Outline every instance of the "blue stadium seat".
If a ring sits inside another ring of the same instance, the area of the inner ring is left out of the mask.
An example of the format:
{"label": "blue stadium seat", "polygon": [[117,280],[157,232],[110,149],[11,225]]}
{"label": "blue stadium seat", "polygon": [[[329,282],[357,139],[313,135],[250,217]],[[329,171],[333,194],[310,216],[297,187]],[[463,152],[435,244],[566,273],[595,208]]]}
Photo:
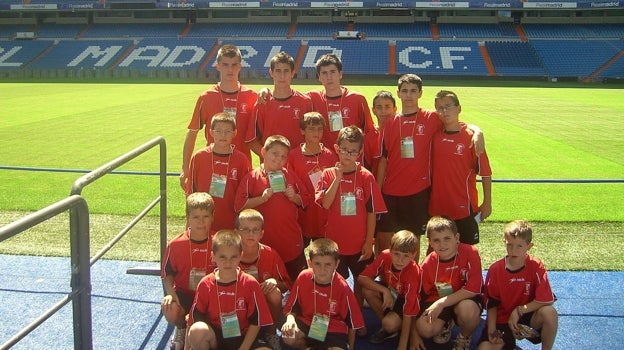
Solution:
{"label": "blue stadium seat", "polygon": [[485,43],[491,60],[497,74],[501,76],[547,76],[546,72],[539,59],[533,47],[528,42],[512,41],[489,41]]}
{"label": "blue stadium seat", "polygon": [[586,77],[592,73],[623,49],[623,44],[621,40],[532,40],[531,43],[534,46],[550,76],[557,77]]}

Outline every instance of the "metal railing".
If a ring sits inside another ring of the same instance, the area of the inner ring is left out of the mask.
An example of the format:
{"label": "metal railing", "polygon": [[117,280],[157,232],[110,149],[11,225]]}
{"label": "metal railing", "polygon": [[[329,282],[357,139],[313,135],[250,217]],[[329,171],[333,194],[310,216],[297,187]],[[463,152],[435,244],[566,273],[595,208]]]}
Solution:
{"label": "metal railing", "polygon": [[[48,220],[68,210],[70,214],[71,286],[72,292],[0,346],[0,350],[8,349],[13,346],[57,312],[72,300],[73,313],[74,350],[89,350],[93,348],[92,333],[91,294],[91,266],[96,262],[107,252],[146,215],[156,204],[160,203],[160,257],[164,254],[167,241],[166,146],[165,139],[159,136],[123,155],[78,178],[73,184],[70,196],[36,212],[25,216],[0,228],[0,242],[10,238],[24,231]],[[151,202],[99,251],[92,258],[90,254],[89,212],[87,202],[81,195],[82,191],[86,186],[156,146],[160,147],[160,194]],[[154,275],[154,270],[148,273]]]}

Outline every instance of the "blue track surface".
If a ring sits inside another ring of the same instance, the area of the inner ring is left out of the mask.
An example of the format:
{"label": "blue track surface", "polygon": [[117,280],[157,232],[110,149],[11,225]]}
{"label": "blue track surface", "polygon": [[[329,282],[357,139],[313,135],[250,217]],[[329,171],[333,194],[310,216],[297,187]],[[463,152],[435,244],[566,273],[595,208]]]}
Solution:
{"label": "blue track surface", "polygon": [[[162,297],[162,289],[159,276],[126,275],[126,268],[150,264],[125,261],[100,260],[92,268],[92,279],[93,349],[166,349],[172,330],[161,317],[159,304]],[[560,315],[558,333],[554,349],[618,349],[624,342],[624,272],[564,272],[552,271],[549,276],[558,300],[555,305]],[[0,265],[4,270],[0,277],[0,343],[5,343],[12,336],[65,296],[70,292],[70,262],[68,258],[53,258],[0,255]],[[70,303],[57,314],[18,343],[13,349],[73,349],[72,311]],[[356,349],[396,349],[396,340],[375,347],[363,340],[357,340]],[[364,310],[369,331],[377,330],[379,323],[370,310]],[[540,349],[527,341],[517,343],[520,349]]]}

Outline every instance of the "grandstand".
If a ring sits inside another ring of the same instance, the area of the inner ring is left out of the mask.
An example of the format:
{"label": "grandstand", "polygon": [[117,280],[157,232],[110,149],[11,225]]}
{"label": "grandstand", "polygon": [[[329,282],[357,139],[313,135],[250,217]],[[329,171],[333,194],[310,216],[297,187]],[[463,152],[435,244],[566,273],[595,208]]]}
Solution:
{"label": "grandstand", "polygon": [[336,52],[345,63],[344,74],[389,76],[408,73],[440,77],[559,79],[590,81],[619,81],[624,78],[624,5],[619,2],[599,2],[565,0],[468,2],[460,3],[442,1],[426,2],[365,1],[333,2],[270,0],[261,2],[188,0],[172,2],[151,0],[113,1],[61,0],[0,0],[0,78],[18,79],[39,78],[213,78],[215,48],[221,43],[228,42],[240,46],[243,53],[243,77],[268,78],[268,59],[282,49],[297,58],[299,77],[314,79],[314,60],[323,53]]}

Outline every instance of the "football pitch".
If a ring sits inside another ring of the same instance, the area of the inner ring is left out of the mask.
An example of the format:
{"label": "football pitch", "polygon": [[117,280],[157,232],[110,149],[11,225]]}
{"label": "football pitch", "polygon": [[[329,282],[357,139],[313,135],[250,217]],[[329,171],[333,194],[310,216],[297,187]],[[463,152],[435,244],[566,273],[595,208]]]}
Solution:
{"label": "football pitch", "polygon": [[[624,168],[624,105],[621,101],[622,90],[608,86],[536,82],[532,84],[507,82],[491,85],[476,82],[430,81],[425,80],[420,107],[432,109],[434,93],[444,88],[458,93],[462,107],[460,119],[479,126],[485,134],[486,147],[493,171],[493,212],[488,221],[500,223],[515,219],[526,219],[533,222],[576,222],[580,226],[607,222],[621,233],[624,217],[621,202],[624,197],[624,182]],[[158,136],[163,136],[167,143],[167,170],[179,173],[184,135],[198,95],[214,82],[199,84],[0,83],[0,140],[0,166],[87,170],[91,170]],[[58,172],[41,172],[0,169],[0,212],[34,211],[67,197],[73,182],[81,174]],[[89,204],[90,212],[111,215],[135,214],[158,194],[158,178],[154,176],[109,175],[88,187],[83,193]],[[168,205],[170,217],[179,220],[184,216],[184,196],[174,175],[168,178]],[[394,80],[382,79],[377,86],[373,81],[345,83],[350,89],[363,93],[371,101],[376,91],[384,89],[397,94]],[[156,149],[134,160],[120,170],[155,172],[159,170],[158,153]],[[320,88],[317,83],[295,85],[296,89],[303,91]],[[249,86],[257,90],[272,83],[267,81]],[[204,137],[198,137],[196,150],[203,146]]]}

